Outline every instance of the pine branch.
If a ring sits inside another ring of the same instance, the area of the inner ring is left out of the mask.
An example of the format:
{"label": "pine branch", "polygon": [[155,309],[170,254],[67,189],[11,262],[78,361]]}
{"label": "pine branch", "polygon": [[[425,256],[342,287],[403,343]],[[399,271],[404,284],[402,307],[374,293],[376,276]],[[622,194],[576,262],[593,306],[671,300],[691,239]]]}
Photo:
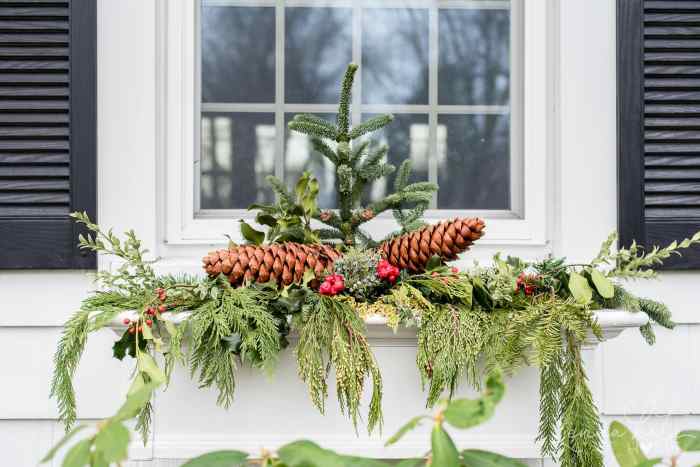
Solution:
{"label": "pine branch", "polygon": [[351,167],[355,167],[359,160],[363,157],[370,143],[370,140],[361,141],[357,146],[352,149],[349,164]]}
{"label": "pine branch", "polygon": [[269,175],[265,177],[267,182],[272,188],[279,198],[281,202],[291,205],[295,204],[295,200],[293,195],[289,193],[287,188],[283,181],[273,175]]}
{"label": "pine branch", "polygon": [[341,89],[339,107],[337,118],[337,130],[338,132],[337,141],[349,141],[349,127],[350,121],[349,114],[353,81],[354,81],[354,76],[358,68],[356,64],[351,63],[347,66]]}
{"label": "pine branch", "polygon": [[314,137],[310,139],[314,149],[328,159],[332,164],[337,165],[338,163],[338,159],[336,154],[329,145],[319,138]]}
{"label": "pine branch", "polygon": [[[336,133],[336,128],[334,124],[322,118],[312,114],[296,114],[292,121],[303,123],[307,123],[324,127],[328,132]],[[334,137],[330,139],[335,139]]]}
{"label": "pine branch", "polygon": [[59,413],[59,420],[63,422],[68,432],[76,420],[77,410],[76,406],[75,393],[72,380],[85,347],[89,330],[89,310],[79,310],[65,324],[54,358],[54,371],[50,389],[50,397],[56,397]]}
{"label": "pine branch", "polygon": [[541,451],[544,457],[545,455],[556,459],[558,450],[558,427],[561,410],[560,402],[562,381],[561,366],[561,354],[559,352],[547,365],[540,367],[540,387],[539,426],[537,440],[542,443]]}
{"label": "pine branch", "polygon": [[376,116],[366,121],[361,123],[350,131],[348,136],[350,140],[352,140],[364,135],[365,134],[376,131],[384,127],[393,121],[393,115],[387,114]]}
{"label": "pine branch", "polygon": [[664,304],[650,299],[640,298],[639,301],[640,310],[647,314],[652,321],[668,329],[675,329],[676,324],[672,319],[672,315],[668,307]]}
{"label": "pine branch", "polygon": [[141,409],[137,417],[136,422],[134,429],[141,435],[142,441],[145,447],[147,445],[148,439],[150,432],[150,426],[152,425],[153,409],[152,402],[151,404],[150,399]]}
{"label": "pine branch", "polygon": [[288,128],[297,132],[319,138],[325,138],[335,140],[336,138],[336,132],[323,125],[302,121],[293,120],[288,124]]}

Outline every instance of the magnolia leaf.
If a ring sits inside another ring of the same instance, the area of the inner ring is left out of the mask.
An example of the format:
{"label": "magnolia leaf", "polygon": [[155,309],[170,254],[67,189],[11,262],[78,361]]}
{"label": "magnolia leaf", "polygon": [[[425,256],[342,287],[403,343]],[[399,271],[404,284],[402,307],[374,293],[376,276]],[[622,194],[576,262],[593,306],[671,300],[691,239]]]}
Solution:
{"label": "magnolia leaf", "polygon": [[400,440],[405,434],[419,426],[421,421],[428,418],[427,416],[416,416],[410,420],[405,424],[391,437],[386,441],[385,446],[388,446],[394,444]]}
{"label": "magnolia leaf", "polygon": [[613,421],[609,428],[609,436],[613,452],[620,467],[635,467],[641,463],[648,460],[642,451],[637,440],[628,428],[618,421]]}
{"label": "magnolia leaf", "polygon": [[222,450],[208,453],[192,459],[181,466],[184,467],[233,467],[246,466],[247,465],[248,454],[240,451],[230,450]]}
{"label": "magnolia leaf", "polygon": [[677,436],[677,443],[680,448],[684,451],[700,451],[700,431],[696,430],[687,430],[685,431],[681,431]]}
{"label": "magnolia leaf", "polygon": [[83,467],[90,462],[91,439],[85,439],[74,445],[67,453],[63,460],[62,467]]}
{"label": "magnolia leaf", "polygon": [[127,458],[128,454],[128,446],[130,438],[128,429],[120,422],[114,421],[110,421],[98,432],[95,438],[95,449],[100,452],[106,461],[117,463]]}
{"label": "magnolia leaf", "polygon": [[432,431],[431,438],[432,460],[432,465],[443,467],[459,467],[459,454],[455,446],[453,441],[449,435],[440,424],[436,424]]}
{"label": "magnolia leaf", "polygon": [[324,449],[310,441],[302,440],[290,443],[278,449],[278,455],[281,462],[287,467],[345,467],[349,466],[358,467],[388,467],[384,463],[373,459],[340,455],[330,450]]}
{"label": "magnolia leaf", "polygon": [[614,287],[613,283],[598,270],[594,268],[590,270],[591,279],[596,289],[600,295],[604,298],[608,299],[613,298],[614,294]]}
{"label": "magnolia leaf", "polygon": [[265,236],[264,232],[256,230],[243,220],[240,220],[240,229],[241,233],[245,240],[252,244],[259,245],[264,241]]}
{"label": "magnolia leaf", "polygon": [[256,216],[256,222],[261,225],[266,225],[272,227],[276,225],[277,223],[277,219],[273,216],[269,214],[267,214],[263,212],[259,212]]}
{"label": "magnolia leaf", "polygon": [[164,323],[165,327],[167,331],[170,336],[174,336],[177,334],[177,330],[173,322],[169,320],[163,320],[160,322]]}
{"label": "magnolia leaf", "polygon": [[444,412],[445,420],[454,427],[464,429],[476,426],[486,421],[493,416],[495,406],[490,400],[484,399],[470,400],[472,399],[458,399],[450,402]]}
{"label": "magnolia leaf", "polygon": [[40,462],[41,463],[45,463],[52,459],[59,450],[71,439],[75,436],[78,432],[87,427],[86,425],[78,425],[69,432],[53,447],[50,450]]}
{"label": "magnolia leaf", "polygon": [[590,286],[586,278],[577,272],[572,271],[569,278],[568,287],[572,295],[576,301],[582,304],[589,303],[592,298],[593,291]]}
{"label": "magnolia leaf", "polygon": [[127,396],[137,393],[139,391],[145,386],[145,382],[141,372],[139,372],[135,377],[127,393]]}
{"label": "magnolia leaf", "polygon": [[468,467],[526,467],[526,465],[519,461],[496,453],[474,449],[470,449],[462,451],[463,466]]}

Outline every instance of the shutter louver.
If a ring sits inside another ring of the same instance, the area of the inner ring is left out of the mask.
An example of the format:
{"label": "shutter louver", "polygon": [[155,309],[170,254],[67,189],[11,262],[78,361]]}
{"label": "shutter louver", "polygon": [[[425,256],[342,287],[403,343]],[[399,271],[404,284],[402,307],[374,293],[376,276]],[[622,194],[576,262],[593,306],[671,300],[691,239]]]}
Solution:
{"label": "shutter louver", "polygon": [[[618,20],[619,166],[620,195],[619,200],[619,225],[621,244],[628,245],[634,240],[649,247],[666,244],[673,240],[690,236],[700,229],[700,1],[654,0],[619,0]],[[684,253],[683,257],[670,259],[666,267],[672,269],[700,268],[700,249],[695,248]]]}
{"label": "shutter louver", "polygon": [[25,1],[0,2],[0,268],[91,268],[95,266],[95,257],[76,250],[77,229],[68,216],[73,210],[85,210],[95,216],[96,156],[95,66],[96,18],[94,1]]}

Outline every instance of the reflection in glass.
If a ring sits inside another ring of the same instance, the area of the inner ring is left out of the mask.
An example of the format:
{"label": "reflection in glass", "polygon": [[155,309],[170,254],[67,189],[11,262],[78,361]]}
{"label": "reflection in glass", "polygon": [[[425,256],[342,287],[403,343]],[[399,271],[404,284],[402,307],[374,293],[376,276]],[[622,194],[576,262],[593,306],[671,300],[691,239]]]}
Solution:
{"label": "reflection in glass", "polygon": [[363,102],[373,104],[428,104],[428,9],[368,8],[363,10],[362,27],[362,84]]}
{"label": "reflection in glass", "polygon": [[445,9],[440,9],[439,14],[439,44],[438,95],[439,105],[507,105],[509,100],[510,26],[509,10]]}
{"label": "reflection in glass", "polygon": [[[335,185],[335,166],[318,152],[313,149],[309,136],[288,129],[287,125],[293,118],[295,114],[285,114],[285,123],[286,132],[284,166],[285,182],[291,189],[304,171],[309,171],[318,179],[320,188],[318,199],[319,207],[323,209],[336,208],[337,204]],[[315,115],[334,123],[336,114],[315,113]],[[336,145],[331,141],[325,140],[334,150]]]}
{"label": "reflection in glass", "polygon": [[[379,146],[384,145],[388,146],[389,150],[386,161],[394,165],[397,169],[404,160],[410,158],[413,167],[411,182],[428,180],[429,129],[428,124],[428,116],[421,114],[395,114],[393,122],[386,127],[370,135],[371,139]],[[363,195],[363,203],[380,200],[392,192],[396,172],[374,182]],[[366,120],[378,114],[363,114],[362,119]]]}
{"label": "reflection in glass", "polygon": [[211,6],[203,5],[202,10],[201,26],[202,36],[201,54],[202,66],[202,102],[273,102],[275,95],[275,9],[268,7],[247,7]]}
{"label": "reflection in glass", "polygon": [[440,188],[438,195],[438,209],[510,209],[510,186],[509,119],[508,115],[438,115],[438,181]]}
{"label": "reflection in glass", "polygon": [[252,203],[270,203],[275,199],[264,178],[268,175],[274,173],[275,151],[275,137],[274,114],[268,113],[220,113],[204,112],[201,121],[201,154],[200,159],[201,209],[245,209]]}
{"label": "reflection in glass", "polygon": [[291,103],[326,103],[335,104],[339,98],[338,80],[342,77],[347,65],[351,60],[352,32],[352,10],[348,8],[328,8],[286,7],[285,12],[285,101]]}

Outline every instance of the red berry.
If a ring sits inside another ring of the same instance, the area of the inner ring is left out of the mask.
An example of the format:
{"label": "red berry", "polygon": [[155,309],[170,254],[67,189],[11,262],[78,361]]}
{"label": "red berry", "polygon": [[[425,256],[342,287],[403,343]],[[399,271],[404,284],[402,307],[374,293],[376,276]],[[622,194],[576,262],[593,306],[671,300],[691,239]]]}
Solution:
{"label": "red berry", "polygon": [[331,295],[332,293],[332,285],[330,282],[326,281],[320,285],[319,292],[323,295]]}
{"label": "red berry", "polygon": [[167,306],[163,304],[158,307],[158,312],[162,313],[166,311],[167,310]]}
{"label": "red berry", "polygon": [[439,276],[439,273],[437,271],[433,271],[432,274],[433,277],[435,277]]}
{"label": "red berry", "polygon": [[151,315],[153,315],[155,313],[155,309],[153,307],[149,306],[146,310],[146,314]]}
{"label": "red berry", "polygon": [[147,319],[146,322],[146,324],[150,327],[152,326],[153,322],[151,319]]}
{"label": "red berry", "polygon": [[141,333],[143,331],[143,327],[142,326],[138,326],[137,331],[137,332]]}
{"label": "red berry", "polygon": [[344,290],[345,286],[344,287],[344,282],[340,281],[336,282],[331,286],[331,291],[334,295]]}
{"label": "red berry", "polygon": [[452,266],[451,271],[453,274],[457,274],[459,273],[459,269],[457,267],[453,267]]}
{"label": "red berry", "polygon": [[123,322],[125,326],[126,325],[130,325],[128,324],[132,321],[128,318],[124,318]]}

